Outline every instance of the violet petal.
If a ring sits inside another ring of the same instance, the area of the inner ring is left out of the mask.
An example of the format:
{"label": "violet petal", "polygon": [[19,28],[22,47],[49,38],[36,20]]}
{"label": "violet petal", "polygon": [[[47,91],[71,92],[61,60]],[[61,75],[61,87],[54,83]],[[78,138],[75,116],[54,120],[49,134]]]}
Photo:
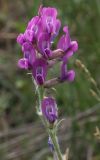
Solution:
{"label": "violet petal", "polygon": [[44,55],[46,54],[45,50],[48,49],[50,49],[50,38],[49,34],[45,33],[41,33],[38,40],[38,47],[41,54]]}
{"label": "violet petal", "polygon": [[19,59],[18,63],[18,67],[22,69],[28,69],[29,65],[28,59],[26,58],[21,58],[23,59]]}
{"label": "violet petal", "polygon": [[33,76],[38,84],[41,85],[43,84],[46,78],[47,72],[47,63],[44,59],[40,58],[41,59],[36,59],[34,63],[33,62],[33,67],[32,72]]}
{"label": "violet petal", "polygon": [[22,33],[18,35],[17,39],[17,43],[21,45],[23,45],[23,44],[26,40],[24,34],[23,35]]}
{"label": "violet petal", "polygon": [[42,102],[42,112],[44,116],[50,123],[54,123],[57,119],[58,115],[57,105],[55,99],[51,97],[47,97],[43,99]]}

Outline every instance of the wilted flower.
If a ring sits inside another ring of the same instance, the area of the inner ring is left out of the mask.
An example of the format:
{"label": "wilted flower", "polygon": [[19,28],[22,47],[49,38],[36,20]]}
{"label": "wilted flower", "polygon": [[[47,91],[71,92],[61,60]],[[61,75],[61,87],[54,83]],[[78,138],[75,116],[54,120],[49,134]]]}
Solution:
{"label": "wilted flower", "polygon": [[43,115],[50,123],[54,123],[57,119],[58,115],[58,111],[56,102],[54,98],[50,97],[45,97],[42,101],[42,111]]}

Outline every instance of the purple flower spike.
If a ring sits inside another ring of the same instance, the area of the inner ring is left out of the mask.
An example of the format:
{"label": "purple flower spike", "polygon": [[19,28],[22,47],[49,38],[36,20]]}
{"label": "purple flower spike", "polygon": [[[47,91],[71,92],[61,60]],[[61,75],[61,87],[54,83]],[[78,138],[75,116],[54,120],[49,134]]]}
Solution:
{"label": "purple flower spike", "polygon": [[50,97],[45,97],[42,101],[42,112],[44,116],[49,122],[50,123],[54,123],[57,119],[58,115],[58,111],[56,102],[54,98]]}
{"label": "purple flower spike", "polygon": [[26,58],[21,58],[23,59],[19,59],[18,63],[18,67],[22,69],[28,69],[29,65],[28,59]]}
{"label": "purple flower spike", "polygon": [[61,74],[60,79],[63,83],[65,81],[70,81],[70,82],[74,80],[75,76],[75,74],[74,70],[67,71],[67,68],[66,63],[63,62],[61,66]]}
{"label": "purple flower spike", "polygon": [[[68,26],[64,26],[63,29],[64,34],[61,37],[58,42],[57,46],[58,47],[53,50],[52,50],[54,46],[52,46],[56,37],[58,36],[60,28],[61,28],[61,22],[57,17],[57,13],[58,15],[56,8],[49,7],[45,7],[41,5],[38,12],[38,15],[32,18],[29,22],[24,33],[19,34],[17,38],[17,42],[22,46],[23,58],[18,61],[18,66],[23,69],[29,69],[32,73],[32,74],[38,85],[42,85],[47,86],[48,82],[49,81],[45,82],[47,74],[47,72],[51,66],[51,64],[53,68],[53,65],[60,61],[62,62],[61,68],[61,72],[60,77],[55,80],[54,84],[65,81],[73,81],[75,76],[75,72],[72,70],[68,71],[67,68],[67,63],[69,59],[78,49],[78,45],[77,41],[71,41],[70,35],[69,31]],[[55,110],[51,109],[50,113],[49,111],[45,113],[45,117],[51,122],[55,121],[56,117]],[[52,62],[50,65],[50,61],[52,61]],[[53,86],[53,81],[52,84]]]}
{"label": "purple flower spike", "polygon": [[33,64],[33,68],[32,72],[33,76],[35,79],[37,83],[37,84],[42,85],[44,82],[46,78],[47,72],[47,63],[44,59],[40,58],[42,59],[36,59],[34,63]]}

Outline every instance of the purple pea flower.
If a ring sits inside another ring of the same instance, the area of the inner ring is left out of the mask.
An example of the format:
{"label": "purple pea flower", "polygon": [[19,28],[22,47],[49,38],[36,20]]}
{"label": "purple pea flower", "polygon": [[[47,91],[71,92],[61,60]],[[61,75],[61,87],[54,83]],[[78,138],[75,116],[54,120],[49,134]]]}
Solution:
{"label": "purple pea flower", "polygon": [[50,40],[50,35],[47,33],[41,33],[38,40],[38,48],[41,54],[46,58],[50,56],[52,54],[50,48],[51,45]]}
{"label": "purple pea flower", "polygon": [[66,63],[63,62],[61,65],[61,73],[60,78],[61,82],[67,81],[72,82],[73,81],[75,77],[75,73],[74,70],[71,70],[67,71],[67,68]]}
{"label": "purple pea flower", "polygon": [[59,41],[57,45],[58,50],[59,49],[62,49],[65,53],[62,59],[64,62],[68,62],[67,61],[73,54],[75,52],[78,50],[78,45],[77,41],[71,41],[71,40],[68,28],[66,25],[63,29],[63,30],[65,33],[66,34],[62,36]]}
{"label": "purple pea flower", "polygon": [[37,83],[37,84],[42,85],[44,82],[46,78],[47,72],[47,68],[48,68],[46,60],[42,58],[38,59],[36,59],[33,64],[33,67],[32,72],[33,76]]}
{"label": "purple pea flower", "polygon": [[56,29],[56,24],[57,10],[54,8],[49,8],[51,7],[45,8],[45,6],[42,10],[42,21],[45,31],[47,31],[49,33],[54,33]]}
{"label": "purple pea flower", "polygon": [[36,55],[35,50],[32,45],[31,43],[25,42],[22,47],[22,51],[24,52],[24,58],[20,59],[18,62],[18,66],[23,69],[32,69],[33,64],[36,58]]}
{"label": "purple pea flower", "polygon": [[26,29],[24,33],[22,35],[22,33],[18,35],[17,40],[17,44],[18,42],[21,46],[26,42],[32,42],[30,43],[36,42],[36,38],[37,38],[40,32],[42,32],[42,29],[41,20],[39,16],[36,16],[34,17],[30,20]]}
{"label": "purple pea flower", "polygon": [[44,116],[49,122],[50,123],[54,123],[57,119],[58,115],[58,111],[56,102],[54,98],[50,97],[45,97],[42,101],[42,112]]}
{"label": "purple pea flower", "polygon": [[44,32],[43,31],[41,18],[38,16],[36,16],[32,18],[28,24],[25,34],[25,36],[26,36],[28,40],[32,42],[32,41],[35,42],[38,38],[40,33]]}

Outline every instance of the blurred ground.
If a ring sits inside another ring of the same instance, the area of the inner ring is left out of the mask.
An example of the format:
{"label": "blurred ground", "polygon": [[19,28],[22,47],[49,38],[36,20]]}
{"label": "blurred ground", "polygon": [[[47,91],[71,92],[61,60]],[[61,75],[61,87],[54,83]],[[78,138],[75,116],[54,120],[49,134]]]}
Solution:
{"label": "blurred ground", "polygon": [[[47,137],[43,127],[41,123],[38,119],[35,113],[35,100],[34,89],[32,85],[31,77],[24,72],[18,69],[17,65],[17,61],[20,56],[21,58],[21,49],[16,42],[16,38],[19,33],[24,31],[26,25],[29,19],[33,16],[37,14],[38,7],[40,3],[40,0],[33,1],[35,0],[0,0],[0,160],[42,160],[53,160],[49,157],[53,157],[47,147]],[[76,73],[76,77],[75,81],[71,84],[66,83],[62,85],[56,87],[57,91],[56,95],[58,103],[60,117],[65,117],[65,119],[59,127],[59,142],[61,146],[63,154],[68,146],[70,149],[70,160],[100,160],[100,141],[94,137],[95,128],[96,126],[100,127],[100,105],[96,99],[91,95],[90,90],[92,87],[95,90],[94,86],[90,83],[82,70],[75,65],[75,59],[80,59],[87,67],[98,84],[98,88],[100,88],[100,0],[72,0],[68,1],[62,0],[63,1],[57,0],[45,0],[45,6],[53,6],[57,8],[59,12],[59,16],[62,21],[63,25],[67,24],[70,29],[72,39],[77,39],[79,43],[79,50],[77,54],[71,59],[69,64],[70,68],[75,68]],[[58,72],[57,67],[51,74],[57,74]]]}

